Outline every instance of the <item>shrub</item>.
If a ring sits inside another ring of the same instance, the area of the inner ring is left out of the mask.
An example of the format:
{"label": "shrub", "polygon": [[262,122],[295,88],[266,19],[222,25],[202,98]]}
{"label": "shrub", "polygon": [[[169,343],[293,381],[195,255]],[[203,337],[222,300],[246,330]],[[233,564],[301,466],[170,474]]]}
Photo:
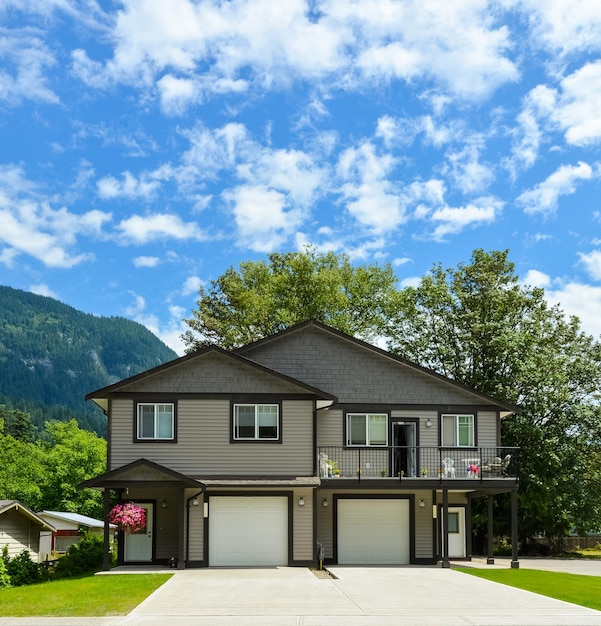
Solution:
{"label": "shrub", "polygon": [[11,580],[7,570],[6,564],[4,558],[0,558],[0,588],[11,587]]}
{"label": "shrub", "polygon": [[69,577],[100,570],[103,563],[103,538],[92,534],[86,534],[79,542],[70,546],[65,555],[57,562],[55,570],[56,576],[60,578]]}
{"label": "shrub", "polygon": [[30,554],[28,550],[23,550],[20,554],[12,558],[5,559],[3,554],[3,560],[5,564],[7,573],[10,578],[10,584],[15,587],[25,585],[41,582],[45,577],[42,573],[38,564],[34,563],[31,558]]}

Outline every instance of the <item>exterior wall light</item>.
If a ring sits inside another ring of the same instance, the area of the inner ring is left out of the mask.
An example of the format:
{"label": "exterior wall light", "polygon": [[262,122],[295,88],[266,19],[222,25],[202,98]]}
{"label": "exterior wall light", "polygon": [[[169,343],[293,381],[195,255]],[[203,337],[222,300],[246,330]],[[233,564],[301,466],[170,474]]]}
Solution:
{"label": "exterior wall light", "polygon": [[329,506],[329,502],[328,499],[323,499],[322,502],[322,507],[327,508]]}
{"label": "exterior wall light", "polygon": [[161,507],[164,509],[168,507],[168,504],[166,500],[163,500],[161,504]]}
{"label": "exterior wall light", "polygon": [[299,497],[298,500],[298,505],[302,507],[303,506],[305,505],[305,501],[304,497]]}
{"label": "exterior wall light", "polygon": [[196,497],[194,497],[191,502],[193,506],[198,506],[199,504],[199,499]]}
{"label": "exterior wall light", "polygon": [[419,506],[420,508],[424,508],[426,504],[424,499],[419,499]]}
{"label": "exterior wall light", "polygon": [[432,426],[432,420],[429,418],[428,418],[425,423],[426,428],[431,428]]}

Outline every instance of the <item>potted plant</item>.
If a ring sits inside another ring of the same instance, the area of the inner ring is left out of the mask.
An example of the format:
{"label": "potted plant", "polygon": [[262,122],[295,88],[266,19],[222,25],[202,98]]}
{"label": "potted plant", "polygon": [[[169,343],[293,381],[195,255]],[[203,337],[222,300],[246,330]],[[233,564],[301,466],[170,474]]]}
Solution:
{"label": "potted plant", "polygon": [[138,532],[146,526],[146,510],[133,502],[118,504],[113,507],[109,513],[109,522],[116,525],[119,529],[129,534]]}

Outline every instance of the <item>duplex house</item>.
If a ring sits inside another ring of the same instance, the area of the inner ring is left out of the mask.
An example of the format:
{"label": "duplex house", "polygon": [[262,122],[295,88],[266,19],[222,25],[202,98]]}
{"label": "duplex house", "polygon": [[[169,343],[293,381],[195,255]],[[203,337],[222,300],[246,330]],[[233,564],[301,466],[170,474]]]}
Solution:
{"label": "duplex house", "polygon": [[[320,323],[309,321],[233,351],[210,346],[86,395],[108,415],[107,472],[82,484],[104,491],[105,519],[115,501],[136,503],[147,511],[147,527],[120,540],[119,561],[123,564],[177,563],[177,567],[313,565],[321,558],[327,564],[427,564],[471,557],[470,507],[474,497],[488,498],[489,558],[492,562],[492,514],[495,494],[512,493],[513,566],[517,568],[517,450],[501,446],[500,423],[518,409]],[[110,536],[105,522],[105,541]]]}

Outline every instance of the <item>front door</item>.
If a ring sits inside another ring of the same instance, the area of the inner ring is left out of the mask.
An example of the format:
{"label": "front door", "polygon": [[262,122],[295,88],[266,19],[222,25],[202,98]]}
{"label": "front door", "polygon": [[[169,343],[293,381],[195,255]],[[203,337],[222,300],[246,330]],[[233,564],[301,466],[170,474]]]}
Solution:
{"label": "front door", "polygon": [[416,423],[407,421],[408,422],[393,422],[392,426],[393,446],[393,476],[397,476],[401,475],[409,477],[415,477],[417,472]]}
{"label": "front door", "polygon": [[152,562],[153,508],[153,503],[138,503],[138,505],[146,510],[146,526],[137,533],[125,533],[125,541],[124,558],[125,562]]}
{"label": "front door", "polygon": [[[448,542],[449,558],[465,558],[466,554],[465,512],[465,507],[448,507]],[[441,538],[441,546],[444,546],[444,534]],[[444,522],[442,523],[442,533],[445,533]]]}

